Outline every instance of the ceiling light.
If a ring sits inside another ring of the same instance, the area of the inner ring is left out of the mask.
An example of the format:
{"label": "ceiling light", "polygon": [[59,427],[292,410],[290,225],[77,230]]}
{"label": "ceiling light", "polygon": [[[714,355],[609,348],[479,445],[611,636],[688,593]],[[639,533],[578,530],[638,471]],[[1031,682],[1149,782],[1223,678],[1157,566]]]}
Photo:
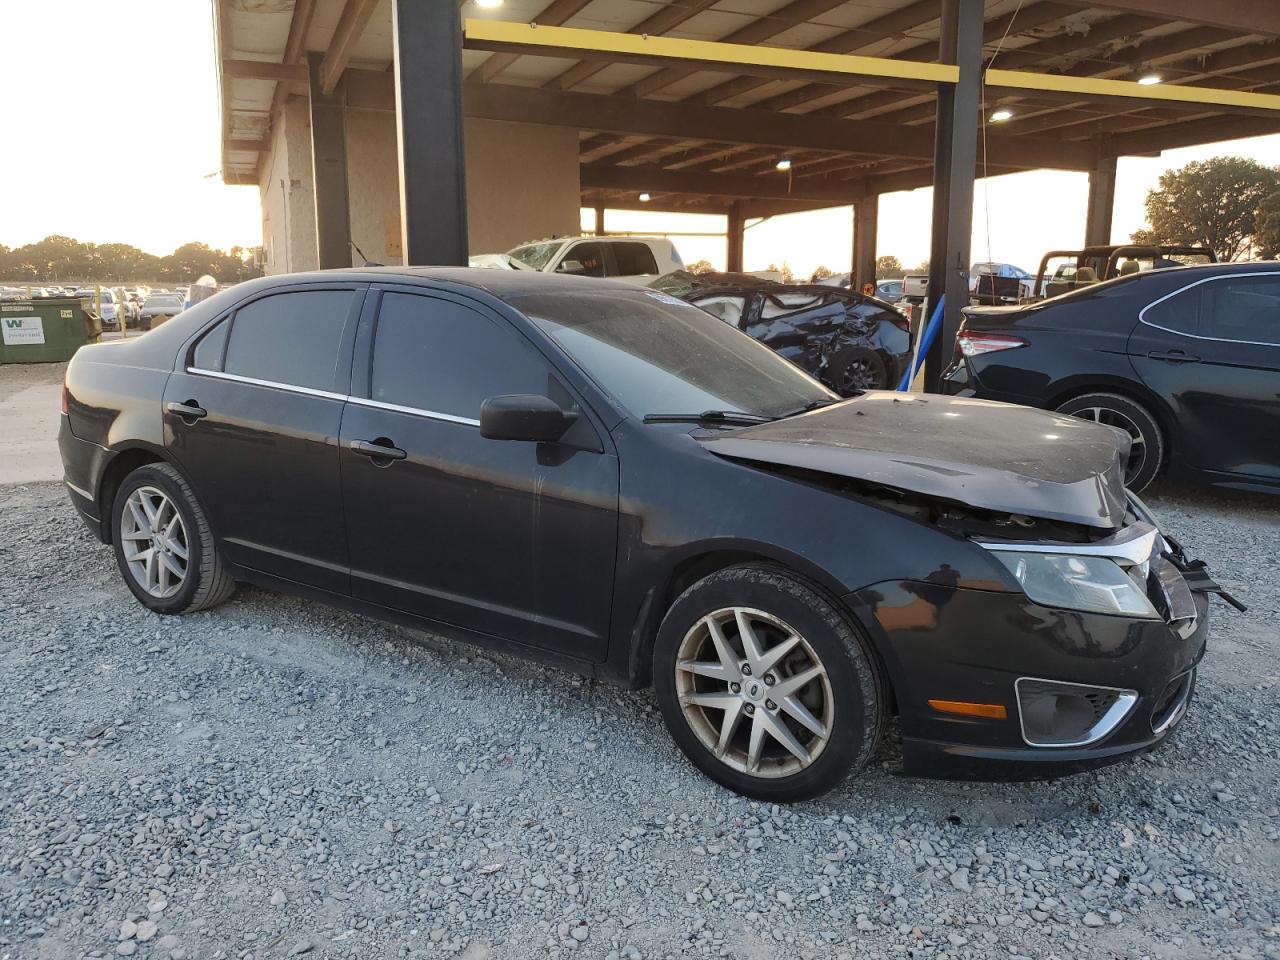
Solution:
{"label": "ceiling light", "polygon": [[788,158],[783,157],[778,160],[775,165],[776,170],[782,172],[789,171],[792,166],[792,161]]}
{"label": "ceiling light", "polygon": [[1146,86],[1155,85],[1161,83],[1162,78],[1158,73],[1148,72],[1139,77],[1136,82],[1140,85]]}
{"label": "ceiling light", "polygon": [[1012,118],[1013,112],[1007,108],[998,108],[990,114],[990,122],[1001,122],[1006,121]]}
{"label": "ceiling light", "polygon": [[651,195],[647,192],[640,193],[638,198],[640,202],[649,202],[651,199]]}
{"label": "ceiling light", "polygon": [[504,4],[505,0],[474,0],[476,6],[483,9],[492,9],[500,7]]}

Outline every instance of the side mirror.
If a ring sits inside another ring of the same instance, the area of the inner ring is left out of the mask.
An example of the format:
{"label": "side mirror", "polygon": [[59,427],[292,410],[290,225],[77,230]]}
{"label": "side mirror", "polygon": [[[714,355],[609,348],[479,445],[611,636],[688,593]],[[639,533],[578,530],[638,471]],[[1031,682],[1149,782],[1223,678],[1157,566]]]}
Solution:
{"label": "side mirror", "polygon": [[480,413],[480,432],[484,438],[499,440],[554,442],[560,440],[577,418],[577,413],[567,413],[548,397],[539,395],[506,395],[487,398],[482,403]]}
{"label": "side mirror", "polygon": [[563,260],[556,269],[556,272],[575,275],[580,275],[585,274],[586,269],[583,263],[578,260]]}

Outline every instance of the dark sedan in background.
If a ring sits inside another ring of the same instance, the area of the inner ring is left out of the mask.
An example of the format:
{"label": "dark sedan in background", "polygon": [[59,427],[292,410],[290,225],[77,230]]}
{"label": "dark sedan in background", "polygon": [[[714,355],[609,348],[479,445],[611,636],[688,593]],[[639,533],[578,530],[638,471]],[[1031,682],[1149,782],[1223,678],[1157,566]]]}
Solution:
{"label": "dark sedan in background", "polygon": [[1012,308],[969,308],[957,340],[957,358],[943,378],[948,393],[1037,406],[1093,420],[1124,430],[1133,441],[1126,466],[1126,484],[1139,491],[1164,471],[1221,486],[1280,492],[1280,262],[1179,267],[1124,276],[1028,306]]}
{"label": "dark sedan in background", "polygon": [[720,273],[697,275],[680,272],[657,279],[650,286],[686,300],[760,341],[845,397],[863,390],[894,388],[909,364],[912,342],[909,319],[889,304],[842,288],[821,284],[781,284],[744,274]]}

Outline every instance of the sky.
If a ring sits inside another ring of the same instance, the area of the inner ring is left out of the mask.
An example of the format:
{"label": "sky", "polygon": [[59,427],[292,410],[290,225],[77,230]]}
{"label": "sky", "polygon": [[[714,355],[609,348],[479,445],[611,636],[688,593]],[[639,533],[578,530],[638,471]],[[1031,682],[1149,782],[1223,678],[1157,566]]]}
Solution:
{"label": "sky", "polygon": [[[0,37],[4,37],[2,117],[4,145],[0,152],[0,243],[13,247],[57,233],[92,242],[126,242],[160,255],[195,239],[223,249],[261,244],[261,214],[257,187],[223,185],[219,172],[219,108],[213,57],[212,4],[205,0],[0,0]],[[1083,239],[1088,177],[1080,173],[1036,171],[978,181],[975,197],[973,259],[1011,262],[1033,271],[1045,250],[1079,245]],[[776,217],[749,227],[743,250],[747,270],[787,263],[799,277],[819,266],[846,271],[851,260],[852,219],[849,207]],[[1112,240],[1123,241],[1145,222],[1142,200],[1164,170],[1217,155],[1243,155],[1270,165],[1280,164],[1280,135],[1170,151],[1157,158],[1120,159]],[[884,195],[880,201],[877,249],[913,268],[929,255],[930,189]],[[723,232],[724,218],[609,211],[607,231]],[[688,263],[704,258],[724,267],[724,237],[675,236],[674,241]]]}

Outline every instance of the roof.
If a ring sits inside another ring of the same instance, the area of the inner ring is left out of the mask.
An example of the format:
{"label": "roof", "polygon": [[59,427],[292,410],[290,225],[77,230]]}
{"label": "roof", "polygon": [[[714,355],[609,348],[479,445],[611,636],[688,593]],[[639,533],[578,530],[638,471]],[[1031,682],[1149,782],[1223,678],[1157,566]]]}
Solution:
{"label": "roof", "polygon": [[[468,40],[463,53],[467,115],[579,127],[583,203],[629,206],[640,189],[653,195],[648,209],[718,210],[743,197],[817,207],[846,202],[852,197],[931,183],[934,86],[894,77],[796,75],[734,65],[660,61],[630,54],[538,49]],[[1140,73],[1159,73],[1163,85],[1261,93],[1280,91],[1280,12],[1272,0],[1208,4],[1198,0],[985,0],[984,65],[1067,80],[1134,80]],[[942,0],[510,0],[494,11],[464,5],[463,15],[512,23],[739,44],[744,48],[873,56],[911,69],[937,60]],[[322,53],[321,79],[334,84],[346,69],[359,71],[350,88],[360,103],[388,95],[392,54],[390,0],[216,0],[222,88],[224,179],[253,183],[274,112],[287,92],[306,93],[306,52]],[[1032,168],[1089,169],[1098,155],[1152,154],[1163,149],[1280,131],[1280,111],[1232,105],[1149,102],[1060,91],[989,89],[987,107],[1006,106],[1015,113],[1008,122],[988,125],[986,170],[992,174]],[[785,176],[773,168],[782,154],[793,162]],[[616,97],[627,97],[628,109],[616,109]]]}

